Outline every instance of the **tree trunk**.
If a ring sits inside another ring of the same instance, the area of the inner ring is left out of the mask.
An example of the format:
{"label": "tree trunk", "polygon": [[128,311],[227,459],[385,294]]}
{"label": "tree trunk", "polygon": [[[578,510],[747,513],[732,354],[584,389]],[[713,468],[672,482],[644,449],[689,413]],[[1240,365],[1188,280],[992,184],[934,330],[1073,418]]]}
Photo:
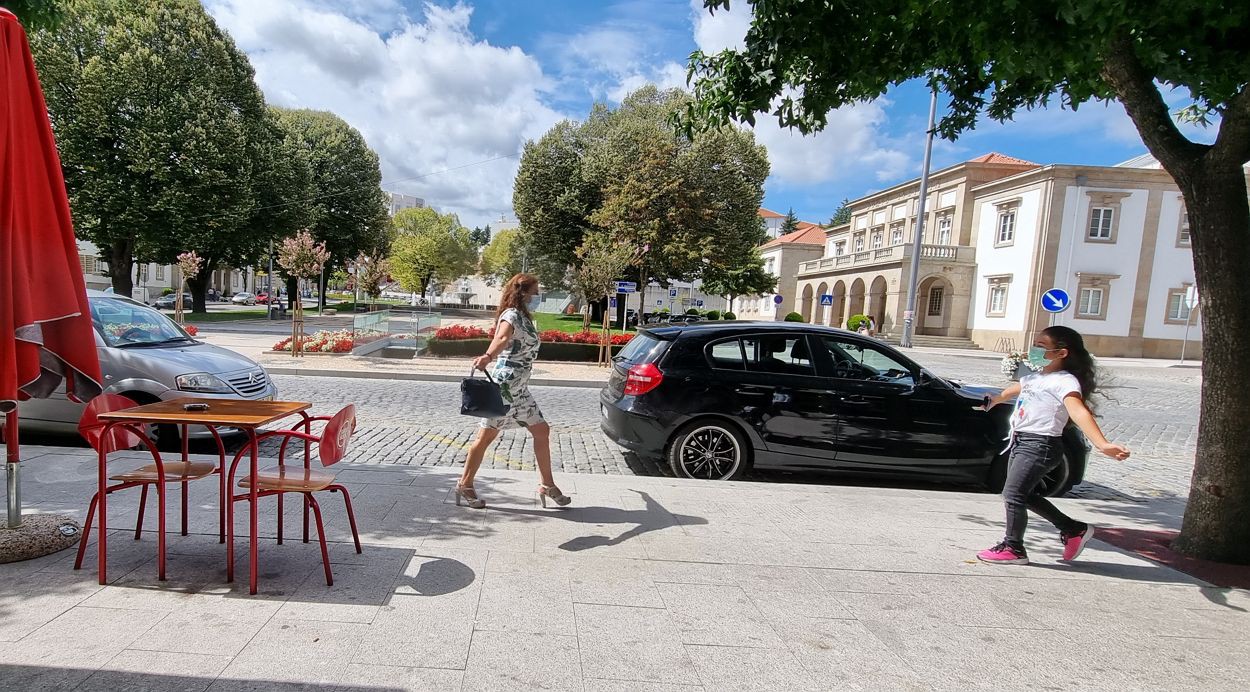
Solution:
{"label": "tree trunk", "polygon": [[1200,293],[1203,340],[1202,346],[1203,364],[1199,430],[1195,465],[1181,533],[1174,546],[1178,551],[1199,558],[1235,564],[1250,564],[1250,436],[1245,433],[1246,421],[1250,419],[1250,364],[1244,339],[1250,332],[1250,303],[1247,299],[1245,273],[1250,264],[1250,212],[1247,202],[1247,180],[1239,162],[1217,165],[1209,162],[1196,169],[1192,179],[1177,179],[1183,191],[1190,223],[1196,283]]}
{"label": "tree trunk", "polygon": [[133,250],[131,241],[115,241],[108,249],[108,257],[109,271],[112,287],[115,294],[127,297],[131,297],[133,286],[132,272],[133,268]]}
{"label": "tree trunk", "polygon": [[204,314],[207,312],[205,298],[206,292],[213,270],[206,264],[195,277],[186,279],[185,282],[191,293],[193,304],[192,313],[199,314]]}

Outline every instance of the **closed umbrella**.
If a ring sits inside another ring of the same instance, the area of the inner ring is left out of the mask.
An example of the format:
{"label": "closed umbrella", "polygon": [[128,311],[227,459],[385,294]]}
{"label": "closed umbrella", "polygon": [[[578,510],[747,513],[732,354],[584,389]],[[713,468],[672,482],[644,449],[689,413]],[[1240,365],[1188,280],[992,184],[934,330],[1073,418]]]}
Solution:
{"label": "closed umbrella", "polygon": [[33,397],[48,397],[63,381],[69,397],[82,402],[101,393],[101,378],[92,325],[60,163],[43,96],[24,29],[12,13],[0,7],[0,410],[5,416],[4,436],[7,450],[8,524],[11,529],[22,525],[18,477],[19,463],[17,401]]}

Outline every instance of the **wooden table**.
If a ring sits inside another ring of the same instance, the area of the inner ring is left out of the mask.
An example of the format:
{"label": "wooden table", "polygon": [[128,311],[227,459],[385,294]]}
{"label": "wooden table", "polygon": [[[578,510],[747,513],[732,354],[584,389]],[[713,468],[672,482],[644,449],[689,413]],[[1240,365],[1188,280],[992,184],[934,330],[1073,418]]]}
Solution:
{"label": "wooden table", "polygon": [[[183,451],[186,456],[187,425],[199,425],[211,428],[235,428],[248,434],[248,445],[240,454],[247,452],[250,457],[250,477],[255,478],[258,472],[257,428],[296,414],[306,417],[311,404],[306,402],[269,401],[234,399],[210,399],[180,398],[101,414],[99,419],[108,423],[102,434],[107,435],[113,426],[121,424],[166,424],[182,426]],[[234,581],[234,548],[233,543],[234,463],[227,470],[223,455],[222,467],[218,469],[221,479],[221,521],[224,527],[227,556],[227,581]],[[99,462],[99,538],[98,551],[100,584],[106,583],[106,546],[107,536],[106,513],[106,452],[101,451]],[[257,594],[258,525],[257,498],[257,483],[252,482],[248,492],[250,523],[249,551],[250,573],[249,593]],[[208,404],[210,409],[202,411],[186,411],[185,404]]]}

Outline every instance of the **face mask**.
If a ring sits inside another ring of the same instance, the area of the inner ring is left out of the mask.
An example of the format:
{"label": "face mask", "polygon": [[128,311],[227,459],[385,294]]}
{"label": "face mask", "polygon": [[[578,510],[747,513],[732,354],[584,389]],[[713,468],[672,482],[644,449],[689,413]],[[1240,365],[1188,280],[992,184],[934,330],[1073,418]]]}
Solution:
{"label": "face mask", "polygon": [[527,307],[530,312],[536,311],[542,301],[540,295],[536,294],[530,297],[527,303]]}
{"label": "face mask", "polygon": [[1054,361],[1045,357],[1047,350],[1041,347],[1034,346],[1029,349],[1028,358],[1031,365],[1037,368],[1044,368],[1050,365]]}

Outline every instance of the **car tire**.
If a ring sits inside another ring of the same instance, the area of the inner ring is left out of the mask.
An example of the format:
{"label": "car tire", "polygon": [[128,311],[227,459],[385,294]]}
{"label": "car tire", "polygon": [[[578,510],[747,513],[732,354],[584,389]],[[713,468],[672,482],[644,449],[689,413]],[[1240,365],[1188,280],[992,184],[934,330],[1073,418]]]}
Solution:
{"label": "car tire", "polygon": [[685,425],[674,434],[667,448],[666,455],[671,471],[676,477],[706,480],[740,480],[749,471],[751,462],[751,448],[745,437],[732,424],[714,419],[702,419]]}
{"label": "car tire", "polygon": [[[1065,495],[1076,483],[1072,473],[1073,464],[1066,449],[1061,463],[1044,477],[1041,487],[1041,494],[1046,497],[1059,497]],[[1005,484],[1009,462],[1009,453],[1005,453],[998,456],[994,461],[991,467],[987,485],[991,492],[1001,493]]]}

